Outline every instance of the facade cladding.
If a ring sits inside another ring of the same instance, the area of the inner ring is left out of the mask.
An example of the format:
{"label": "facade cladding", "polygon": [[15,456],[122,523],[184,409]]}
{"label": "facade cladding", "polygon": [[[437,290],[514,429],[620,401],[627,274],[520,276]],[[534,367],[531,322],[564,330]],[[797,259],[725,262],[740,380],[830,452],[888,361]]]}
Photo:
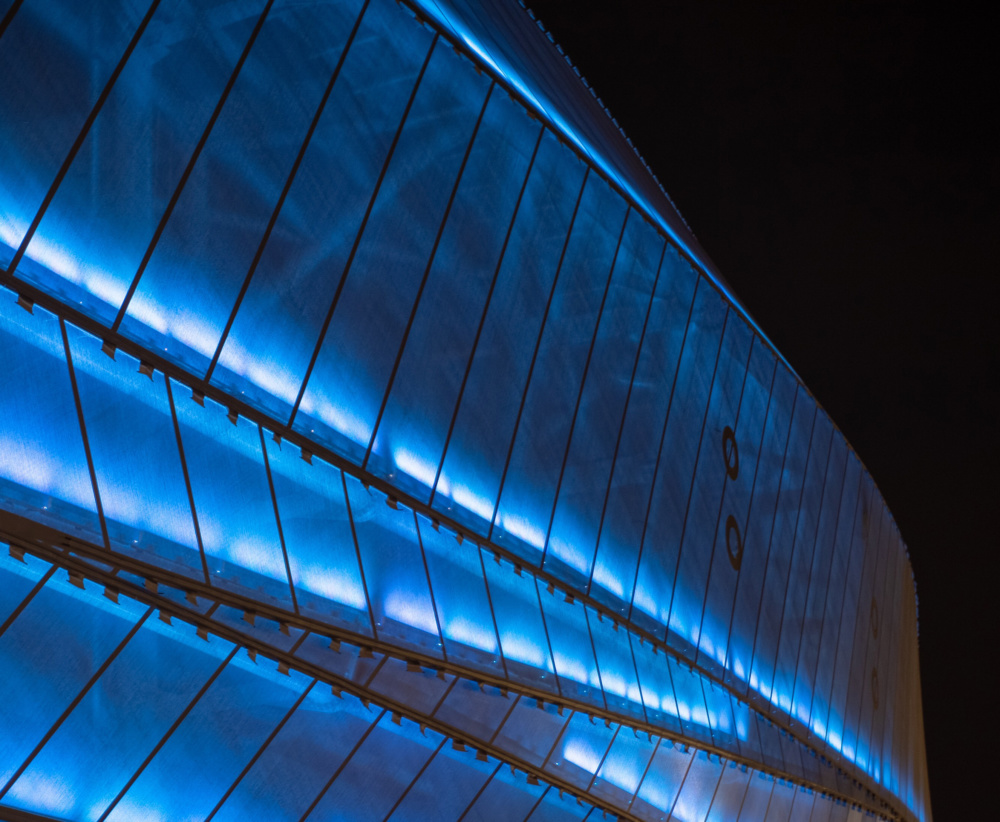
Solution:
{"label": "facade cladding", "polygon": [[502,0],[0,0],[0,350],[7,370],[0,405],[0,689],[0,814],[9,819],[537,820],[930,820],[918,667],[915,587],[903,541],[871,477],[824,411],[735,300],[630,144],[529,12]]}

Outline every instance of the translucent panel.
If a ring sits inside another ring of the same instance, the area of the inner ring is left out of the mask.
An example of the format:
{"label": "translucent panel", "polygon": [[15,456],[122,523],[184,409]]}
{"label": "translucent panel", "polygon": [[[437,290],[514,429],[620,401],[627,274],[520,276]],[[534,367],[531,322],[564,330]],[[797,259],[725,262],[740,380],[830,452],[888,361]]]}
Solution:
{"label": "translucent panel", "polygon": [[565,698],[581,700],[605,709],[605,703],[584,607],[581,603],[573,601],[571,596],[556,589],[553,593],[542,592],[540,597],[560,692]]}
{"label": "translucent panel", "polygon": [[9,292],[2,291],[0,305],[0,353],[6,365],[5,383],[17,390],[5,390],[0,398],[0,505],[7,510],[92,542],[103,543],[94,497],[58,319],[37,307],[32,316],[17,306]]}
{"label": "translucent panel", "polygon": [[444,722],[478,740],[490,741],[514,705],[516,698],[494,686],[488,685],[465,679],[459,679],[451,688],[443,701],[434,713],[434,717]]}
{"label": "translucent panel", "polygon": [[472,804],[463,818],[467,822],[524,822],[538,803],[541,796],[546,790],[546,786],[540,785],[534,786],[527,784],[525,776],[521,774],[515,775],[504,764],[500,764],[485,788]]}
{"label": "translucent panel", "polygon": [[267,457],[278,509],[280,524],[299,610],[304,615],[369,635],[372,631],[365,592],[345,497],[344,483],[340,470],[316,458],[311,465],[301,458],[301,452],[287,444],[281,445],[265,434]]}
{"label": "translucent panel", "polygon": [[789,822],[809,822],[811,814],[815,796],[812,791],[800,786],[795,791],[795,797],[789,818]]}
{"label": "translucent panel", "polygon": [[721,779],[723,764],[718,758],[699,750],[692,758],[690,767],[671,813],[672,818],[686,822],[703,822],[706,818],[717,787]]}
{"label": "translucent panel", "polygon": [[732,618],[738,580],[741,572],[751,499],[758,471],[758,461],[776,366],[775,358],[761,338],[755,335],[734,429],[734,442],[737,448],[738,461],[735,480],[727,475],[715,530],[711,569],[699,637],[696,661],[732,681],[730,673],[718,670],[726,663],[729,629]]}
{"label": "translucent panel", "polygon": [[608,710],[646,720],[642,698],[631,648],[632,636],[625,630],[621,630],[609,619],[600,617],[597,611],[587,608],[587,616],[599,669],[601,682]]}
{"label": "translucent panel", "polygon": [[507,563],[500,564],[488,559],[484,563],[491,603],[499,636],[507,674],[510,680],[553,692],[557,690],[550,648],[535,578]]}
{"label": "translucent panel", "polygon": [[314,436],[359,462],[368,449],[381,404],[415,300],[487,92],[489,79],[443,43],[438,44],[429,62],[353,258],[345,274],[346,278],[296,418],[295,427]]}
{"label": "translucent panel", "polygon": [[768,806],[766,815],[762,822],[788,822],[794,795],[794,786],[781,779],[775,779],[770,802]]}
{"label": "translucent panel", "polygon": [[793,547],[782,611],[773,685],[769,701],[788,714],[792,714],[792,695],[802,636],[804,612],[809,592],[814,583],[813,562],[827,466],[832,440],[832,424],[826,413],[818,412],[816,416],[805,477],[801,493]]}
{"label": "translucent panel", "polygon": [[591,806],[581,802],[570,794],[561,792],[551,787],[544,795],[538,805],[525,822],[579,822],[587,817],[592,810]]}
{"label": "translucent panel", "polygon": [[650,736],[634,731],[626,726],[620,726],[609,751],[601,765],[590,791],[594,796],[607,800],[619,808],[627,808],[643,779],[657,744]]}
{"label": "translucent panel", "polygon": [[629,395],[614,467],[609,484],[592,577],[592,596],[625,614],[632,596],[638,558],[649,505],[650,494],[675,376],[698,276],[672,245],[668,246],[664,255],[635,374]]}
{"label": "translucent panel", "polygon": [[349,500],[377,637],[441,656],[441,644],[437,622],[413,512],[400,506],[390,507],[390,499],[373,489],[366,489],[357,479],[347,476],[346,480]]}
{"label": "translucent panel", "polygon": [[497,634],[484,580],[483,564],[478,547],[469,540],[457,545],[455,536],[444,529],[435,529],[429,519],[418,515],[417,521],[446,652],[450,660],[495,673],[502,673]]}
{"label": "translucent panel", "polygon": [[[103,598],[103,587],[86,581],[84,591],[67,582],[66,572],[60,571],[50,578],[0,638],[0,667],[4,672],[3,684],[4,692],[0,710],[0,785],[5,784],[60,715],[70,704],[100,665],[105,661],[145,611],[145,607],[123,597],[118,606]],[[64,814],[63,805],[72,798],[57,790],[48,807],[44,796],[38,797],[33,807],[40,812]],[[31,786],[25,783],[18,794],[23,802],[32,795]]]}
{"label": "translucent panel", "polygon": [[37,584],[50,569],[50,564],[26,553],[20,561],[9,554],[9,546],[0,542],[0,625],[2,625],[30,594]]}
{"label": "translucent panel", "polygon": [[[24,4],[9,25],[0,48],[0,73],[4,78],[4,92],[0,97],[0,143],[5,147],[0,159],[0,265],[6,267],[23,239],[59,169],[150,4],[145,0],[88,0],[43,0]],[[72,257],[61,255],[58,248],[39,242],[28,256],[65,277],[64,270],[75,268]],[[31,279],[43,278],[42,269],[27,260],[19,275]]]}
{"label": "translucent panel", "polygon": [[745,739],[747,735],[745,726],[741,729],[743,733],[739,734],[736,725],[736,718],[730,693],[706,678],[702,678],[702,687],[707,713],[707,717],[713,743],[717,747],[737,753],[741,750],[736,739],[740,735]]}
{"label": "translucent panel", "polygon": [[[549,130],[544,132],[521,200],[494,289],[486,311],[465,386],[458,403],[452,435],[447,443],[433,503],[438,509],[485,533],[492,523],[495,504],[535,346],[543,324],[562,251],[564,247],[584,175],[584,166]],[[491,425],[483,427],[482,419],[489,418]]]}
{"label": "translucent panel", "polygon": [[[108,323],[116,315],[160,221],[265,4],[263,0],[236,0],[209,14],[197,0],[170,3],[161,3],[103,106],[26,252],[47,266],[62,282],[42,282],[47,290],[55,290],[90,315]],[[87,69],[77,70],[77,77],[88,77]],[[108,19],[119,13],[112,6]]]}
{"label": "translucent panel", "polygon": [[740,768],[735,762],[729,761],[723,771],[710,809],[705,822],[733,822],[737,819],[747,793],[750,774],[744,766]]}
{"label": "translucent panel", "polygon": [[665,242],[638,212],[631,211],[615,259],[614,268],[571,430],[571,436],[558,486],[557,499],[545,555],[545,565],[568,580],[579,577],[579,585],[585,586],[590,577],[604,502],[629,389]]}
{"label": "translucent panel", "polygon": [[830,574],[839,515],[843,497],[847,452],[846,443],[841,435],[834,430],[824,486],[823,498],[818,526],[808,593],[802,625],[802,634],[793,697],[793,717],[808,728],[819,649],[824,626],[824,612],[831,582],[835,585],[839,580],[831,581]]}
{"label": "translucent panel", "polygon": [[418,725],[403,717],[398,725],[393,722],[389,713],[384,713],[374,728],[322,796],[308,818],[313,822],[380,822],[387,817],[408,787],[442,744],[447,744],[442,736],[432,730],[421,731]]}
{"label": "translucent panel", "polygon": [[222,406],[208,399],[202,405],[192,399],[184,386],[172,382],[174,404],[201,538],[212,584],[257,598],[263,597],[290,608],[290,588],[275,516],[275,510],[264,462],[259,428],[243,419],[233,425]]}
{"label": "translucent panel", "polygon": [[699,444],[727,310],[724,301],[702,280],[697,291],[688,327],[662,446],[662,453],[652,494],[648,523],[643,539],[633,598],[632,620],[662,636],[669,616],[679,548]]}
{"label": "translucent panel", "polygon": [[588,788],[600,767],[620,726],[613,725],[585,713],[574,712],[565,729],[553,748],[545,769],[556,776],[582,789]]}
{"label": "translucent panel", "polygon": [[662,738],[632,805],[631,812],[646,822],[663,822],[669,815],[693,758],[691,751]]}
{"label": "translucent panel", "polygon": [[758,771],[751,771],[751,777],[749,781],[746,794],[738,818],[739,822],[764,822],[773,789],[774,783],[764,774]]}
{"label": "translucent panel", "polygon": [[255,255],[272,212],[361,5],[361,0],[304,5],[287,0],[277,0],[271,9],[153,251],[121,325],[122,332],[199,374],[205,373]]}
{"label": "translucent panel", "polygon": [[297,822],[380,713],[374,708],[365,708],[359,699],[348,694],[337,697],[323,683],[314,683],[305,698],[271,741],[213,818],[217,822],[241,822],[248,819],[264,819]]}
{"label": "translucent panel", "polygon": [[785,770],[785,765],[782,747],[782,739],[778,727],[770,720],[761,714],[755,712],[751,715],[757,720],[752,724],[755,728],[760,750],[760,760],[766,766],[778,770]]}
{"label": "translucent panel", "polygon": [[674,693],[667,655],[663,653],[655,653],[652,645],[644,642],[632,641],[633,656],[636,666],[647,721],[669,731],[680,732],[679,713]]}
{"label": "translucent panel", "polygon": [[[373,473],[392,477],[394,484],[426,501],[430,497],[478,328],[499,271],[504,244],[537,141],[539,127],[509,95],[494,92],[490,98],[441,234],[377,433],[367,467]],[[447,495],[451,489],[446,485],[439,490]]]}
{"label": "translucent panel", "polygon": [[810,818],[810,822],[831,822],[833,815],[833,810],[835,806],[833,800],[829,797],[818,794],[816,794]]}
{"label": "translucent panel", "polygon": [[545,547],[560,471],[565,455],[572,420],[611,275],[614,257],[623,229],[627,206],[596,174],[588,179],[562,262],[524,402],[498,506],[495,540],[525,556],[534,556]]}
{"label": "translucent panel", "polygon": [[723,489],[733,470],[739,470],[739,439],[726,433],[738,427],[738,413],[747,370],[752,338],[750,328],[731,310],[728,314],[718,356],[691,489],[691,494],[679,539],[680,549],[668,623],[668,642],[691,652],[698,646],[715,535],[720,526],[724,528],[720,507]]}
{"label": "translucent panel", "polygon": [[150,377],[139,373],[140,362],[122,352],[116,352],[114,362],[101,351],[102,341],[71,326],[66,326],[89,444],[111,548],[153,564],[204,581],[204,572],[163,373],[155,371]]}
{"label": "translucent panel", "polygon": [[438,678],[436,671],[428,669],[408,670],[411,666],[402,659],[387,657],[369,684],[372,691],[386,696],[393,701],[409,706],[418,712],[427,715],[432,714],[437,705],[441,702],[455,677],[444,674]]}
{"label": "translucent panel", "polygon": [[413,24],[392,0],[372,0],[367,8],[259,262],[220,355],[212,381],[283,420],[289,416],[366,211],[432,39],[430,30]]}
{"label": "translucent panel", "polygon": [[521,696],[517,701],[494,740],[498,747],[531,764],[539,766],[545,761],[561,732],[569,720],[570,712],[559,708],[550,703],[539,704],[534,698]]}
{"label": "translucent panel", "polygon": [[492,772],[496,770],[496,764],[477,760],[474,750],[457,751],[449,744],[445,744],[409,790],[399,805],[388,818],[397,822],[424,822],[429,819],[458,820],[484,785]]}
{"label": "translucent panel", "polygon": [[[147,620],[59,728],[3,800],[15,806],[38,811],[40,797],[60,798],[60,807],[46,809],[68,818],[96,821],[233,648],[232,644],[212,635],[206,640],[196,637],[194,627],[177,620],[170,626],[153,616]],[[119,595],[119,604],[126,603],[125,595]]]}
{"label": "translucent panel", "polygon": [[684,733],[689,736],[711,742],[711,732],[701,678],[698,674],[671,655],[668,662],[677,702],[678,712]]}
{"label": "translucent panel", "polygon": [[751,691],[769,698],[771,693],[782,617],[782,607],[788,585],[795,531],[816,410],[815,402],[808,394],[804,386],[799,386],[781,472],[778,493],[766,562],[763,590],[758,618],[753,660],[749,681]]}
{"label": "translucent panel", "polygon": [[[209,813],[309,684],[309,679],[294,671],[284,676],[277,672],[275,663],[262,657],[253,662],[244,651],[239,651],[166,741],[108,816],[108,820],[129,820],[152,809],[164,818],[199,819]],[[232,710],[233,705],[242,706],[243,710]]]}
{"label": "translucent panel", "polygon": [[361,650],[358,646],[336,641],[331,642],[330,638],[317,634],[311,634],[296,648],[296,655],[309,662],[315,664],[328,671],[360,685],[366,685],[384,656],[370,651],[361,657]]}
{"label": "translucent panel", "polygon": [[764,578],[768,565],[768,550],[782,473],[782,468],[797,387],[792,374],[780,364],[775,372],[761,447],[743,539],[743,554],[740,566],[731,622],[727,664],[741,688],[746,688],[749,679]]}

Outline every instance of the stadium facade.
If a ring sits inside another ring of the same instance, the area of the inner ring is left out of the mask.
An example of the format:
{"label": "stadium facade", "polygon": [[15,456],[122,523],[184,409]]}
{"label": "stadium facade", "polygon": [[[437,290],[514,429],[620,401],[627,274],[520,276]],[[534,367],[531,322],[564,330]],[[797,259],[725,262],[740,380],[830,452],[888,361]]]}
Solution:
{"label": "stadium facade", "polygon": [[0,352],[5,363],[0,422],[0,814],[7,819],[520,820],[930,820],[919,684],[915,587],[904,544],[873,480],[837,428],[732,294],[643,162],[566,58],[525,9],[505,0],[0,0]]}

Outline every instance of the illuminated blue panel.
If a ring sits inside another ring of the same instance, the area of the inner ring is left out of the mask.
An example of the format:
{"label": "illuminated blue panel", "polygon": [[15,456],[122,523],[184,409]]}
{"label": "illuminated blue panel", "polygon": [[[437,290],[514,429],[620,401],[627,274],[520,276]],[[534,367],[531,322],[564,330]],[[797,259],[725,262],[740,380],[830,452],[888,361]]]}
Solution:
{"label": "illuminated blue panel", "polygon": [[[507,94],[493,93],[485,111],[444,228],[375,439],[367,469],[375,474],[392,476],[394,484],[427,502],[431,493],[478,327],[498,268],[501,253],[539,133],[539,127]],[[451,488],[445,483],[439,490],[449,496]]]}
{"label": "illuminated blue panel", "polygon": [[[834,430],[826,475],[814,557],[809,577],[809,589],[802,626],[802,636],[792,701],[794,720],[809,728],[810,712],[813,697],[820,645],[824,627],[824,612],[831,582],[829,571],[834,554],[834,543],[843,497],[847,452],[846,441]],[[838,578],[831,583],[835,585],[841,582]]]}
{"label": "illuminated blue panel", "polygon": [[575,600],[567,602],[571,597],[556,589],[552,594],[540,590],[540,598],[561,695],[570,699],[578,699],[602,708],[606,707],[594,654],[594,649],[587,622],[585,606]]}
{"label": "illuminated blue panel", "polygon": [[[800,386],[796,397],[787,446],[781,472],[780,486],[767,556],[763,590],[758,618],[753,660],[749,683],[752,690],[768,698],[772,689],[782,615],[782,606],[788,586],[789,571],[806,467],[817,406],[804,387]],[[822,445],[825,456],[828,443],[823,441]]]}
{"label": "illuminated blue panel", "polygon": [[38,559],[29,554],[24,554],[23,561],[12,558],[9,553],[9,546],[0,542],[0,578],[3,582],[0,586],[0,625],[7,620],[14,610],[18,608],[38,582],[51,567],[48,563]]}
{"label": "illuminated blue panel", "polygon": [[661,739],[653,758],[632,805],[631,812],[646,822],[660,822],[670,814],[693,757],[690,749],[677,746],[668,739]]}
{"label": "illuminated blue panel", "polygon": [[534,557],[543,549],[552,514],[559,473],[566,452],[569,430],[602,308],[626,214],[626,204],[596,174],[588,179],[563,259],[550,310],[525,398],[498,508],[494,540],[525,556]]}
{"label": "illuminated blue panel", "polygon": [[362,3],[356,0],[305,6],[288,0],[277,0],[271,9],[143,273],[121,326],[123,333],[181,363],[193,373],[205,374],[279,195]]}
{"label": "illuminated blue panel", "polygon": [[142,560],[204,581],[203,568],[164,378],[160,371],[148,376],[139,373],[140,362],[118,350],[113,361],[101,351],[102,341],[71,326],[66,326],[86,429],[111,548]]}
{"label": "illuminated blue panel", "polygon": [[343,480],[340,470],[318,459],[311,465],[301,458],[301,452],[287,444],[280,445],[265,433],[267,457],[278,509],[280,522],[299,611],[308,616],[370,635],[372,628],[345,496]]}
{"label": "illuminated blue panel", "polygon": [[587,619],[592,638],[605,699],[608,709],[617,713],[634,716],[645,722],[642,698],[631,648],[632,638],[628,632],[617,629],[610,619],[600,617],[598,612],[587,608]]}
{"label": "illuminated blue panel", "polygon": [[800,786],[796,789],[794,785],[792,790],[795,790],[795,797],[792,809],[789,818],[789,822],[809,822],[814,802],[815,796],[812,791]]}
{"label": "illuminated blue panel", "polygon": [[192,399],[183,384],[170,382],[200,534],[212,584],[256,597],[263,597],[290,608],[290,588],[275,518],[275,511],[263,458],[260,429],[244,419],[233,425],[223,407],[206,398],[202,406]]}
{"label": "illuminated blue panel", "polygon": [[441,656],[441,643],[426,570],[417,535],[413,511],[390,507],[388,498],[373,489],[367,489],[354,477],[346,477],[349,501],[377,636],[382,639],[393,640],[403,645]]}
{"label": "illuminated blue panel", "polygon": [[789,817],[794,796],[794,787],[781,779],[775,779],[770,802],[763,822],[789,822]]}
{"label": "illuminated blue panel", "polygon": [[474,799],[496,767],[495,763],[477,761],[474,749],[470,748],[464,751],[455,751],[447,742],[419,777],[398,806],[388,818],[394,822],[421,822],[436,818],[444,820],[461,818],[464,811]]}
{"label": "illuminated blue panel", "polygon": [[592,812],[592,806],[581,802],[567,792],[561,792],[551,787],[544,795],[538,805],[525,822],[581,822]]}
{"label": "illuminated blue panel", "polygon": [[[740,750],[737,741],[736,719],[731,697],[729,692],[707,679],[702,678],[702,687],[712,739],[716,747],[731,750],[735,752]],[[741,736],[745,739],[747,735],[745,727]]]}
{"label": "illuminated blue panel", "polygon": [[518,682],[553,692],[557,691],[551,654],[535,579],[527,573],[518,573],[515,567],[507,563],[499,565],[489,559],[484,562],[488,587],[508,677],[513,682]]}
{"label": "illuminated blue panel", "polygon": [[608,724],[598,718],[593,718],[586,713],[574,712],[561,736],[552,750],[545,768],[550,773],[582,789],[586,789],[590,785],[599,769],[620,726]]}
{"label": "illuminated blue panel", "polygon": [[[478,341],[442,463],[441,475],[432,502],[436,508],[485,533],[492,523],[496,500],[532,358],[584,176],[584,165],[550,132],[545,130],[523,194]],[[490,419],[490,425],[482,426],[482,419]]]}
{"label": "illuminated blue panel", "polygon": [[742,806],[738,818],[740,822],[760,822],[764,820],[773,790],[774,784],[766,775],[758,771],[750,770],[751,774]]}
{"label": "illuminated blue panel", "polygon": [[336,81],[223,348],[212,381],[281,419],[289,416],[364,215],[433,37],[427,28],[414,25],[392,0],[371,0]]}
{"label": "illuminated blue panel", "polygon": [[434,713],[434,717],[475,738],[491,740],[513,706],[516,697],[502,692],[499,688],[460,678],[451,688],[444,700]]}
{"label": "illuminated blue panel", "polygon": [[436,530],[428,519],[418,515],[417,522],[426,561],[445,650],[450,660],[494,673],[501,673],[502,669],[496,628],[487,595],[482,561],[479,550],[470,540],[458,545],[453,534],[443,530]]}
{"label": "illuminated blue panel", "polygon": [[637,212],[631,211],[616,258],[604,309],[601,315],[563,466],[545,557],[545,565],[554,572],[585,586],[590,577],[607,486],[637,354],[665,242]]}
{"label": "illuminated blue panel", "polygon": [[790,372],[779,366],[775,373],[765,426],[743,541],[743,554],[734,601],[726,666],[737,678],[736,688],[746,688],[749,680],[756,630],[768,557],[768,549],[797,386]]}
{"label": "illuminated blue panel", "polygon": [[353,459],[360,460],[369,446],[377,416],[414,303],[469,144],[487,95],[488,79],[474,70],[473,65],[439,40],[418,89],[349,269],[295,422],[296,429],[310,434]]}
{"label": "illuminated blue panel", "polygon": [[668,663],[676,697],[679,717],[685,734],[695,739],[700,739],[706,742],[712,743],[711,731],[701,677],[673,656],[668,656]]}
{"label": "illuminated blue panel", "polygon": [[[5,803],[37,811],[39,797],[61,798],[60,807],[50,807],[46,810],[73,819],[96,821],[229,653],[233,644],[212,635],[206,640],[196,637],[194,627],[176,620],[170,627],[154,616],[149,618],[63,723],[4,798]],[[142,607],[119,594],[119,603],[125,607],[123,615]]]}
{"label": "illuminated blue panel", "polygon": [[98,544],[103,543],[94,494],[86,459],[59,322],[55,317],[38,308],[30,315],[17,306],[9,292],[0,291],[0,354],[5,364],[5,389],[0,404],[0,503],[5,509]]}
{"label": "illuminated blue panel", "polygon": [[[262,657],[252,662],[245,651],[239,651],[166,741],[107,817],[112,822],[131,819],[154,808],[164,818],[198,818],[208,814],[309,684],[306,677],[294,671],[287,675],[278,674],[275,663]],[[231,710],[234,705],[242,706],[242,711]]]}
{"label": "illuminated blue panel", "polygon": [[662,636],[669,616],[671,601],[669,593],[674,587],[677,558],[701,434],[727,310],[720,296],[702,280],[696,294],[677,377],[651,503],[648,525],[643,541],[633,597],[632,618],[636,623]]}
{"label": "illuminated blue panel", "polygon": [[752,773],[747,771],[746,766],[739,766],[731,760],[723,770],[706,822],[734,822],[738,817],[745,798]]}
{"label": "illuminated blue panel", "polygon": [[813,563],[827,467],[832,441],[832,423],[825,413],[818,411],[815,420],[806,472],[800,499],[794,542],[781,618],[773,684],[769,701],[788,714],[792,714],[792,694],[802,635],[802,623],[808,593],[815,581]]}
{"label": "illuminated blue panel", "polygon": [[387,656],[368,685],[375,693],[384,695],[396,702],[409,706],[423,714],[431,714],[436,706],[444,697],[455,677],[447,674],[439,678],[434,670],[424,669],[417,671],[407,670],[408,664],[403,660]]}
{"label": "illuminated blue panel", "polygon": [[305,698],[269,744],[214,817],[214,822],[239,822],[254,818],[295,822],[299,820],[378,714],[364,707],[359,699],[346,693],[339,697],[332,695],[330,688],[322,683],[314,683]]}
{"label": "illuminated blue panel", "polygon": [[721,760],[699,750],[692,758],[691,764],[671,813],[672,817],[683,822],[704,822],[717,787],[720,781],[723,767]]}
{"label": "illuminated blue panel", "polygon": [[[524,822],[535,807],[546,788],[542,785],[533,786],[527,783],[524,774],[513,774],[509,768],[501,763],[485,788],[472,804],[463,818],[464,822],[518,822]],[[544,818],[539,815],[536,819]]]}
{"label": "illuminated blue panel", "polygon": [[[4,147],[0,160],[0,264],[6,267],[23,239],[59,169],[149,5],[148,0],[39,0],[23,4],[13,19],[0,44],[0,74],[4,79],[0,103],[0,142]],[[40,242],[35,244],[19,274],[32,280],[42,276],[40,267],[31,265],[32,258],[65,276],[76,273],[76,261],[55,245]]]}
{"label": "illuminated blue panel", "polygon": [[442,744],[448,744],[441,735],[430,729],[421,730],[418,724],[402,717],[399,725],[393,723],[389,713],[383,713],[377,724],[324,794],[308,818],[317,822],[380,822],[386,818],[410,784]]}
{"label": "illuminated blue panel", "polygon": [[563,717],[564,710],[546,702],[540,709],[535,698],[520,696],[494,740],[495,744],[503,750],[533,765],[540,766],[547,758],[569,721],[569,713]]}
{"label": "illuminated blue panel", "polygon": [[668,623],[668,642],[685,650],[698,645],[711,563],[713,538],[720,523],[721,513],[720,502],[730,466],[737,457],[726,455],[725,429],[735,430],[738,425],[738,413],[752,341],[751,329],[733,312],[729,311],[719,351],[691,488],[687,511],[677,538],[680,545]]}
{"label": "illuminated blue panel", "polygon": [[161,3],[102,108],[28,248],[27,255],[47,266],[62,282],[46,277],[45,289],[63,294],[83,311],[108,323],[115,316],[138,269],[164,212],[264,6],[264,0],[238,0],[209,12],[197,0],[181,0],[171,3]]}
{"label": "illuminated blue panel", "polygon": [[645,712],[648,722],[677,733],[681,731],[678,708],[674,692],[667,655],[663,653],[654,653],[654,647],[649,643],[633,641],[632,648]]}
{"label": "illuminated blue panel", "polygon": [[590,792],[596,797],[604,799],[620,808],[627,808],[638,789],[657,745],[649,735],[636,732],[625,726],[620,727],[609,750],[597,773],[597,777]]}
{"label": "illuminated blue panel", "polygon": [[[103,598],[103,587],[88,582],[84,591],[68,583],[65,571],[58,571],[34,597],[0,638],[0,668],[4,673],[4,695],[0,712],[0,787],[6,783],[94,673],[132,628],[146,608],[124,598],[118,606]],[[46,789],[43,781],[37,788],[23,784],[15,798],[34,802],[31,807],[42,812],[64,814],[64,805],[73,800],[63,785],[50,783]],[[5,569],[2,577],[10,576]]]}
{"label": "illuminated blue panel", "polygon": [[736,479],[726,479],[716,526],[710,575],[699,638],[696,662],[708,666],[729,683],[732,678],[731,673],[720,669],[726,662],[729,632],[743,560],[743,546],[748,530],[748,517],[751,498],[758,473],[758,459],[777,361],[760,337],[754,337],[734,431],[739,460]]}
{"label": "illuminated blue panel", "polygon": [[629,396],[616,459],[607,494],[607,500],[593,569],[591,594],[604,604],[626,615],[631,599],[658,452],[697,279],[693,269],[669,245],[664,256],[635,375]]}

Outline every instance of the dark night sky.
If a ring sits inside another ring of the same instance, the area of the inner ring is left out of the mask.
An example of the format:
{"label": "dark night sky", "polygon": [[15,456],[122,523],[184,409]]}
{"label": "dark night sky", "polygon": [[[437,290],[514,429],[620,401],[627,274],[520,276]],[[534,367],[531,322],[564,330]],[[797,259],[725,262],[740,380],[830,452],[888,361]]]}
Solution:
{"label": "dark night sky", "polygon": [[846,435],[876,480],[909,546],[918,586],[924,705],[933,809],[937,822],[958,818],[995,818],[997,676],[988,674],[997,625],[1000,482],[997,314],[1000,246],[1000,135],[991,116],[998,102],[997,20],[971,14],[956,5],[877,2],[732,3],[661,0],[582,3],[577,0],[529,0],[529,4],[574,61],[647,160],[720,270]]}

